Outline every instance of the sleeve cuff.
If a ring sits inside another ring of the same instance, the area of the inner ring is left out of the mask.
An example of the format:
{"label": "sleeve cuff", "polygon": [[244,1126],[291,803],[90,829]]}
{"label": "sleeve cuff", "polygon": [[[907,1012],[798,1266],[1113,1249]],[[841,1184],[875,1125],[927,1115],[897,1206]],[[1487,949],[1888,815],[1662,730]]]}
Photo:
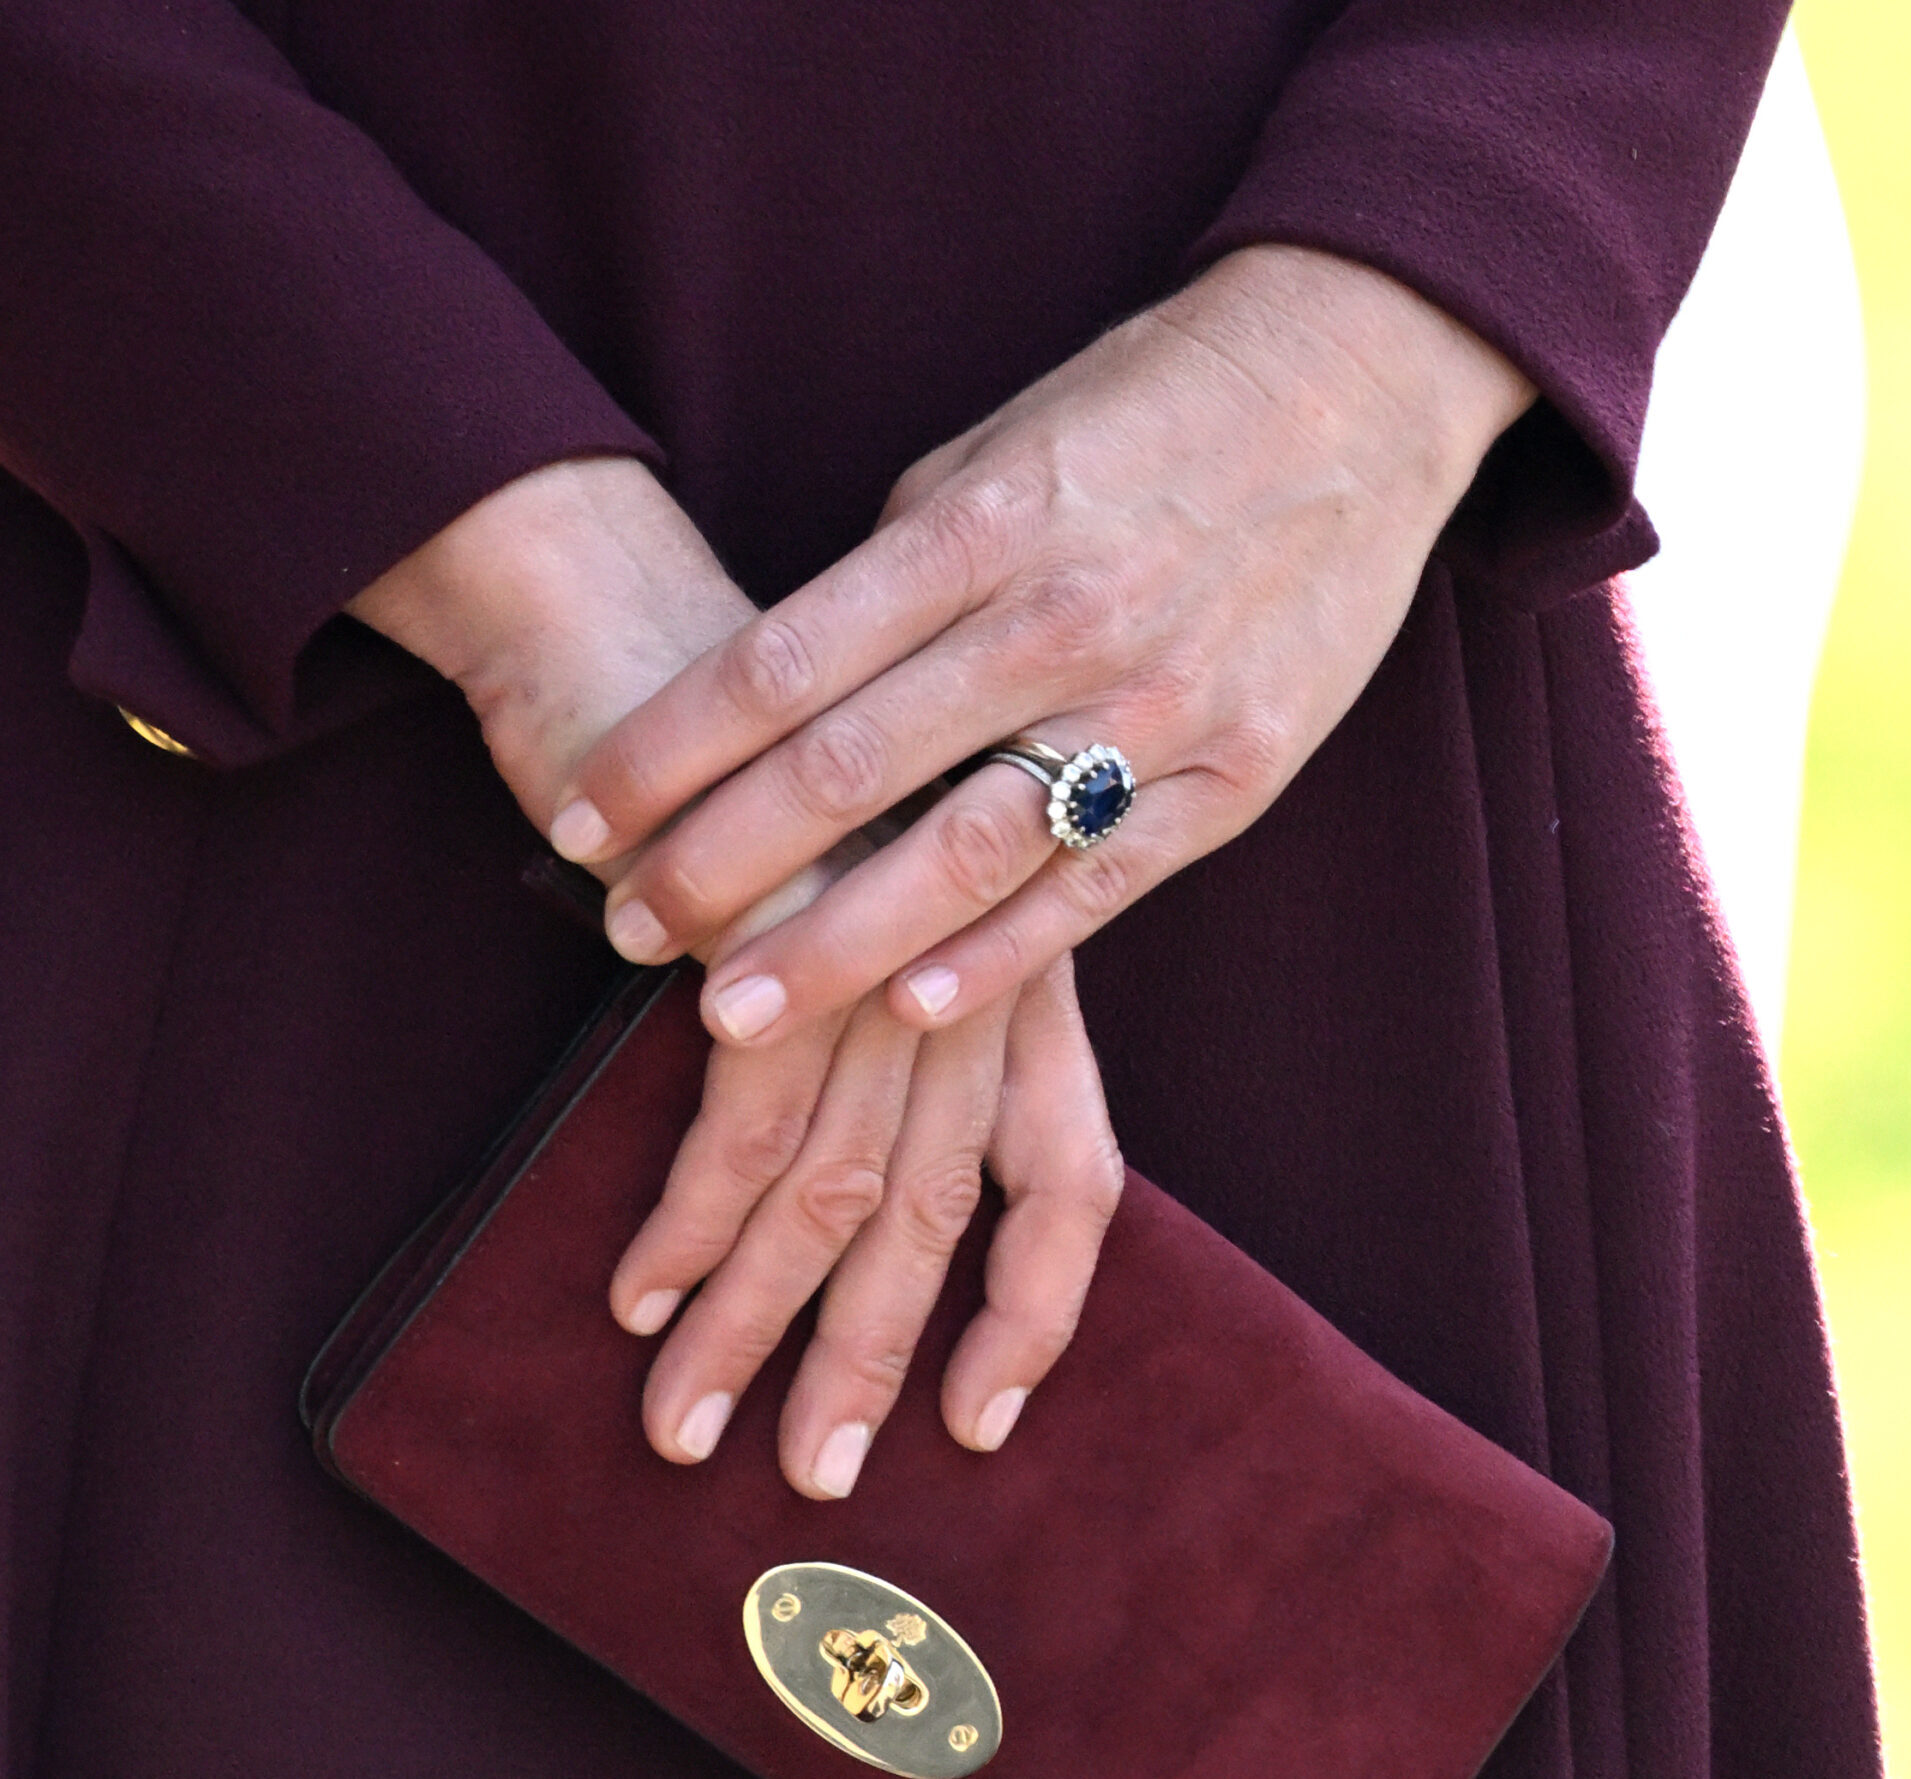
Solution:
{"label": "sleeve cuff", "polygon": [[0,462],[79,529],[90,554],[91,586],[71,673],[79,686],[124,706],[217,764],[243,764],[342,721],[410,676],[383,643],[333,618],[347,600],[477,501],[525,473],[566,456],[660,454],[501,266],[415,193],[375,141],[313,97],[271,41],[227,1],[17,0],[0,40],[0,266]]}
{"label": "sleeve cuff", "polygon": [[1480,1],[1364,0],[1325,34],[1280,95],[1241,183],[1187,258],[1191,274],[1232,249],[1271,240],[1316,248],[1372,265],[1417,290],[1506,354],[1540,387],[1543,400],[1494,447],[1440,548],[1466,580],[1528,609],[1553,603],[1646,559],[1658,541],[1631,491],[1656,350],[1695,268],[1732,172],[1782,21],[1782,8],[1749,3],[1736,21],[1711,8],[1690,25],[1632,0],[1591,8],[1551,6],[1533,29],[1512,31]]}
{"label": "sleeve cuff", "polygon": [[335,550],[336,572],[289,573],[267,597],[209,603],[202,591],[187,622],[165,592],[119,543],[93,525],[76,525],[87,556],[87,586],[80,630],[69,658],[69,676],[79,691],[108,701],[175,740],[196,759],[224,770],[258,763],[360,719],[375,709],[439,684],[431,669],[368,628],[340,614],[345,601],[471,506],[517,477],[567,457],[633,455],[658,468],[661,454],[605,399],[606,414],[577,417],[579,424],[534,427],[484,458],[448,453],[426,499],[376,514],[350,536],[351,551]]}

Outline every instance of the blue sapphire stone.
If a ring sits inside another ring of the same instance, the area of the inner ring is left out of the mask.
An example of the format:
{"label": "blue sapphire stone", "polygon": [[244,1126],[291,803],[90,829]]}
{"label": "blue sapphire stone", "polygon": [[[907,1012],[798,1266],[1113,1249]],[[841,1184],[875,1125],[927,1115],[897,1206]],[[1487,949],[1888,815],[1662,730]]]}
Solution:
{"label": "blue sapphire stone", "polygon": [[1099,838],[1115,826],[1126,813],[1133,800],[1133,789],[1126,783],[1119,765],[1102,762],[1077,781],[1070,803],[1070,813],[1077,829],[1087,839]]}

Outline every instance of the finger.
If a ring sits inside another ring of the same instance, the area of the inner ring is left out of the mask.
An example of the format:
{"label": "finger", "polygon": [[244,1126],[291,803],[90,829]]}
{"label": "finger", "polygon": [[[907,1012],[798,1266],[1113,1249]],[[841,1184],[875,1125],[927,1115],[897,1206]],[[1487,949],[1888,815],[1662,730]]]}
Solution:
{"label": "finger", "polygon": [[[1044,813],[1045,795],[1026,773],[996,764],[972,775],[898,837],[836,883],[803,911],[728,953],[706,978],[703,1001],[706,1022],[730,1043],[777,1040],[804,1022],[854,1003],[936,944],[987,912],[1034,874],[1057,847]],[[752,995],[767,997],[777,1017],[751,1031],[740,1013]]]}
{"label": "finger", "polygon": [[[730,951],[708,971],[703,996],[704,1021],[730,1043],[776,1038],[807,1020],[852,1003],[1000,904],[1056,855],[1052,794],[1017,766],[1002,762],[973,773],[888,845],[836,881],[812,906]],[[1102,719],[1085,711],[1029,732],[1067,758],[1080,738],[1102,728]],[[957,985],[953,975],[911,969],[907,984],[925,1016],[935,1017]],[[1179,734],[1155,736],[1138,764],[1144,778],[1160,771],[1164,749],[1183,745]],[[753,999],[775,1015],[751,1029],[748,1017]]]}
{"label": "finger", "polygon": [[[612,1279],[612,1312],[633,1334],[650,1335],[663,1327],[684,1297],[729,1251],[751,1208],[796,1159],[849,1013],[846,1009],[764,1052],[755,1066],[736,1067],[732,1053],[713,1052],[707,1065],[702,1107],[679,1149],[660,1202],[627,1249]],[[813,902],[834,875],[868,854],[874,846],[859,834],[797,875],[740,917],[713,945],[712,962]]]}
{"label": "finger", "polygon": [[643,1414],[648,1437],[660,1454],[676,1462],[698,1462],[714,1448],[735,1401],[882,1198],[885,1169],[904,1108],[918,1035],[891,1019],[878,999],[857,1008],[840,1038],[810,1128],[796,1159],[751,1213],[734,1245],[684,1311],[654,1362],[646,1383]]}
{"label": "finger", "polygon": [[1060,849],[1025,885],[977,922],[931,950],[890,981],[888,1004],[899,1019],[930,1030],[959,1020],[1038,974],[1167,877],[1240,831],[1240,795],[1203,770],[1189,770],[1142,786],[1121,829],[1089,850]]}
{"label": "finger", "polygon": [[573,785],[560,794],[550,836],[557,850],[579,863],[599,863],[643,841],[695,794],[712,786],[897,660],[912,654],[982,598],[1006,574],[1034,508],[1025,491],[996,482],[978,482],[944,498],[926,500],[902,521],[886,525],[827,571],[692,663],[609,732],[580,763]]}
{"label": "finger", "polygon": [[814,1334],[785,1403],[780,1444],[785,1475],[800,1492],[822,1499],[848,1495],[871,1439],[892,1408],[924,1325],[942,1288],[951,1255],[973,1215],[981,1192],[982,1157],[998,1111],[1009,1005],[1005,1003],[924,1041],[915,1061],[904,1120],[890,1163],[883,1201],[831,1273]]}
{"label": "finger", "polygon": [[1063,957],[1018,997],[1008,1037],[1003,1096],[989,1161],[1009,1203],[992,1239],[986,1274],[986,1302],[958,1341],[943,1378],[942,1406],[945,1423],[956,1440],[977,1450],[994,1451],[1005,1441],[1024,1404],[1072,1339],[1125,1174],[1107,1112],[1098,1071],[1076,1006],[1070,960]]}
{"label": "finger", "polygon": [[[1123,624],[1131,587],[1115,572],[1061,563],[1025,577],[1004,597],[897,663],[743,767],[649,845],[607,897],[607,932],[621,953],[634,961],[658,962],[695,944],[807,860],[964,758],[1034,724],[1057,727],[1092,693],[1098,707],[1108,705],[1138,644]],[[1163,718],[1120,739],[1131,754],[1146,753],[1152,730],[1170,726]]]}
{"label": "finger", "polygon": [[684,1297],[729,1254],[752,1209],[797,1160],[849,1016],[834,1019],[817,1021],[782,1044],[751,1053],[719,1047],[710,1054],[701,1109],[679,1149],[661,1198],[621,1258],[609,1288],[613,1316],[634,1335],[654,1335],[669,1321]]}
{"label": "finger", "polygon": [[661,961],[693,946],[806,862],[1000,736],[1054,712],[1058,692],[1044,683],[1045,665],[1033,650],[1006,651],[998,644],[1006,625],[994,613],[967,620],[848,696],[746,765],[641,851],[607,897],[606,930],[616,948],[634,961]]}

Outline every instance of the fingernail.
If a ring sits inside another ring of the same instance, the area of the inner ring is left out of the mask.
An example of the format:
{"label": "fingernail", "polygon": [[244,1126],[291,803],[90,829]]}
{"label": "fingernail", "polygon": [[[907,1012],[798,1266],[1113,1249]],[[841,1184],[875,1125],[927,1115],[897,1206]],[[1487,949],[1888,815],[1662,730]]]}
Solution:
{"label": "fingernail", "polygon": [[924,1011],[932,1017],[938,1015],[950,1005],[959,991],[960,983],[956,973],[944,966],[932,964],[906,977],[905,984]]}
{"label": "fingernail", "polygon": [[678,1429],[677,1442],[681,1450],[693,1460],[702,1461],[713,1451],[728,1421],[734,1402],[732,1395],[726,1392],[713,1392],[700,1399],[685,1416]]}
{"label": "fingernail", "polygon": [[628,1331],[640,1337],[656,1334],[669,1320],[683,1296],[682,1291],[674,1289],[655,1289],[642,1296],[627,1317],[625,1324]]}
{"label": "fingernail", "polygon": [[853,1489],[870,1444],[872,1429],[868,1423],[854,1422],[837,1426],[824,1441],[817,1455],[811,1474],[813,1486],[825,1495],[839,1499],[847,1497]]}
{"label": "fingernail", "polygon": [[661,923],[641,900],[632,899],[621,904],[610,914],[607,923],[607,934],[614,948],[629,961],[640,963],[652,961],[667,946],[667,934]]}
{"label": "fingernail", "polygon": [[976,1423],[974,1440],[981,1450],[993,1452],[1000,1448],[1015,1425],[1028,1396],[1026,1388],[1014,1387],[998,1392],[985,1406]]}
{"label": "fingernail", "polygon": [[747,1040],[765,1029],[781,1015],[787,1004],[787,994],[781,982],[772,976],[752,975],[724,986],[713,994],[712,1005],[717,1018],[732,1038],[739,1041]]}
{"label": "fingernail", "polygon": [[551,845],[560,855],[574,862],[583,862],[595,856],[610,838],[610,827],[602,815],[588,799],[578,798],[565,805],[553,818],[550,834]]}

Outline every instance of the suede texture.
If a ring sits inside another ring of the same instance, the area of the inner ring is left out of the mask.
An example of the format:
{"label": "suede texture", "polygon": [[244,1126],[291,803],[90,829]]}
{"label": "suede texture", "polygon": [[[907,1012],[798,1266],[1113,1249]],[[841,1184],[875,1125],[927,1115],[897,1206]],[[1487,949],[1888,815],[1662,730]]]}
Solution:
{"label": "suede texture", "polygon": [[980,1304],[989,1215],[964,1238],[905,1390],[849,1502],[813,1503],[788,1490],[774,1468],[777,1412],[809,1327],[800,1321],[766,1366],[711,1460],[679,1468],[649,1450],[634,1411],[655,1341],[634,1341],[609,1319],[605,1287],[629,1230],[655,1203],[698,1096],[707,1045],[686,973],[633,1025],[654,987],[641,979],[606,1011],[467,1189],[410,1244],[322,1354],[308,1411],[329,1468],[758,1774],[829,1779],[855,1764],[796,1720],[758,1679],[744,1639],[741,1605],[756,1576],[783,1562],[826,1561],[871,1571],[924,1599],[957,1626],[997,1679],[1007,1728],[992,1768],[1007,1779],[1076,1771],[1170,1779],[1471,1779],[1566,1640],[1605,1568],[1611,1530],[1598,1515],[1386,1373],[1250,1259],[1131,1172],[1076,1339],[1000,1454],[966,1452],[940,1426],[936,1380],[965,1319]]}

